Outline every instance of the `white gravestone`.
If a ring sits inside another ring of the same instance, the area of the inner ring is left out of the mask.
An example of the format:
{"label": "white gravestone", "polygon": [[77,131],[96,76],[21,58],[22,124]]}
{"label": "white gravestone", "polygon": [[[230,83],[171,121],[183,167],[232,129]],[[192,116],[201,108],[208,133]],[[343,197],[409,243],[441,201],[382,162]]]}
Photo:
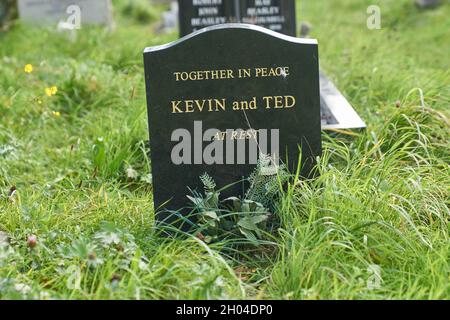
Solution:
{"label": "white gravestone", "polygon": [[65,25],[69,24],[73,26],[73,29],[78,29],[84,25],[101,25],[112,26],[113,21],[111,0],[18,0],[19,17],[23,22],[44,25]]}

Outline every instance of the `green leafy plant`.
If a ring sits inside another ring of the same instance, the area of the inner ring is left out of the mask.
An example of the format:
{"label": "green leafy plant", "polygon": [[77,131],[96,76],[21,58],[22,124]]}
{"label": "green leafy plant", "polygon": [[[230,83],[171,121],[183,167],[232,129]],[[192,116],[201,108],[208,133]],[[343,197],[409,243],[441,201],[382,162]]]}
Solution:
{"label": "green leafy plant", "polygon": [[242,237],[253,244],[257,245],[259,240],[263,239],[266,232],[267,234],[267,222],[271,216],[270,209],[274,207],[283,185],[289,179],[289,174],[285,169],[284,165],[278,166],[273,164],[269,155],[261,155],[258,165],[248,179],[250,186],[244,198],[232,197],[220,200],[220,191],[216,189],[216,184],[213,178],[206,173],[199,177],[204,186],[204,195],[193,193],[193,196],[187,196],[194,206],[194,211],[199,229],[199,236],[203,238],[206,242],[210,242],[230,238],[238,238]]}
{"label": "green leafy plant", "polygon": [[249,177],[250,187],[246,194],[246,199],[258,202],[267,207],[273,210],[273,206],[279,196],[283,186],[288,180],[290,176],[284,164],[276,165],[270,155],[262,154],[261,152],[256,169]]}

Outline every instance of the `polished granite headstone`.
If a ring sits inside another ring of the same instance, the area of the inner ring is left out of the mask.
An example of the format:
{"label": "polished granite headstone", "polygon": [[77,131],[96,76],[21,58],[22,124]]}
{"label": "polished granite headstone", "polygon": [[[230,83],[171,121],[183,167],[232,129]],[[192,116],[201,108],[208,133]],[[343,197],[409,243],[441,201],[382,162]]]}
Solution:
{"label": "polished granite headstone", "polygon": [[[300,152],[302,156],[302,174],[306,176],[310,174],[316,156],[321,155],[321,132],[318,53],[317,40],[290,37],[256,26],[240,24],[228,24],[209,27],[167,45],[147,48],[144,54],[146,84],[155,209],[159,219],[167,219],[168,213],[160,209],[177,210],[185,206],[189,189],[203,191],[199,178],[205,172],[215,179],[219,188],[241,181],[253,171],[259,152],[254,145],[250,146],[253,137],[257,137],[261,153],[277,155],[292,171],[296,170]],[[223,192],[223,196],[243,194],[245,188],[241,182]],[[239,151],[243,145],[248,146],[244,152]]]}
{"label": "polished granite headstone", "polygon": [[295,0],[179,0],[180,16],[179,15],[180,24],[180,35],[184,36],[205,27],[213,25],[236,22],[252,24],[264,27],[268,29],[292,36],[296,36],[296,23]]}

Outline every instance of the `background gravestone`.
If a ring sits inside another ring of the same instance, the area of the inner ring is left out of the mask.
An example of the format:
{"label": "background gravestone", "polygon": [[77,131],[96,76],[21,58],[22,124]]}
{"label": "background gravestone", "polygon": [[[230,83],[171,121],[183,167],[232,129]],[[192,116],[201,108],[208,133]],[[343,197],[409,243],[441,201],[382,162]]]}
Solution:
{"label": "background gravestone", "polygon": [[179,11],[178,2],[174,1],[173,0],[170,4],[170,11],[163,12],[163,22],[162,24],[163,30],[171,30],[177,28],[179,23],[179,17],[178,19]]}
{"label": "background gravestone", "polygon": [[1,25],[6,18],[8,11],[8,9],[6,1],[2,0],[0,0],[0,23]]}
{"label": "background gravestone", "polygon": [[178,0],[180,12],[180,36],[184,36],[205,27],[213,25],[236,22],[258,25],[269,29],[275,31],[292,36],[296,36],[296,23],[295,0],[217,0],[213,1],[183,0]]}
{"label": "background gravestone", "polygon": [[[256,26],[232,24],[214,26],[200,31],[192,36],[167,45],[145,49],[144,55],[154,193],[155,212],[167,201],[166,209],[177,210],[186,205],[186,195],[190,193],[188,189],[201,191],[199,176],[206,172],[215,179],[219,189],[249,176],[256,166],[249,163],[251,155],[230,152],[235,163],[225,164],[217,162],[207,165],[203,159],[198,163],[196,159],[212,141],[198,143],[198,136],[210,129],[217,129],[221,132],[227,132],[224,143],[231,141],[232,133],[241,129],[267,130],[272,136],[265,152],[270,152],[274,144],[272,130],[279,130],[280,154],[283,163],[287,163],[290,170],[296,170],[301,146],[303,174],[308,176],[316,158],[321,152],[321,135],[318,58],[318,46],[315,40],[287,37]],[[189,163],[173,164],[172,157],[174,148],[180,142],[171,135],[178,129],[183,129],[193,137],[189,143],[193,151],[186,155]],[[182,81],[182,77],[176,77],[182,72],[203,71],[226,70],[224,79],[210,79]],[[257,71],[267,67],[287,67],[288,71],[278,76],[256,77]],[[227,107],[222,109],[215,106],[208,110],[208,102],[200,109],[201,104],[210,99],[220,99]],[[223,196],[243,194],[242,182],[228,189]],[[273,106],[274,100],[268,105],[264,97],[283,97],[292,96],[288,104],[283,98],[277,98],[277,107]],[[239,106],[247,104],[248,108],[234,110],[235,102]],[[250,70],[250,74],[241,77],[239,70]],[[201,121],[203,131],[196,129],[194,123]],[[236,164],[241,156],[245,156],[244,163]],[[166,218],[168,214],[160,213],[159,219]],[[223,158],[228,157],[228,148]]]}
{"label": "background gravestone", "polygon": [[234,0],[196,1],[198,0],[178,0],[179,6],[179,19],[180,35],[184,36],[198,30],[209,26],[233,22],[237,22],[235,18],[235,7]]}
{"label": "background gravestone", "polygon": [[440,5],[441,4],[441,0],[416,0],[415,2],[418,7],[421,8],[427,9],[428,8],[434,8]]}
{"label": "background gravestone", "polygon": [[297,32],[296,28],[296,11],[295,0],[240,0],[240,22],[258,25],[280,33],[292,36],[296,36]]}
{"label": "background gravestone", "polygon": [[112,16],[112,9],[111,0],[18,0],[18,6],[20,19],[26,23],[41,24],[53,24],[57,25],[60,21],[66,21],[70,15],[67,11],[67,8],[72,5],[80,6],[81,12],[81,25],[86,24],[94,24],[111,26],[113,21]]}
{"label": "background gravestone", "polygon": [[11,7],[13,4],[14,3],[10,0],[0,0],[0,27],[6,21],[11,11]]}

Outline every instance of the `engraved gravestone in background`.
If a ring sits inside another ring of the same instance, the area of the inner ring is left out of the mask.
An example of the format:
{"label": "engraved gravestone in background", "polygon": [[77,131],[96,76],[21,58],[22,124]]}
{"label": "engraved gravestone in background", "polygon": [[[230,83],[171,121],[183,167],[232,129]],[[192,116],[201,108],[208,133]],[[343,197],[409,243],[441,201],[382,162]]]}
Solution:
{"label": "engraved gravestone in background", "polygon": [[220,24],[237,22],[257,25],[268,28],[268,29],[292,36],[296,36],[296,23],[295,0],[179,0],[180,36],[184,36],[205,27]]}
{"label": "engraved gravestone in background", "polygon": [[243,23],[253,24],[261,26],[277,32],[292,36],[296,36],[296,21],[295,0],[240,0],[240,21]]}
{"label": "engraved gravestone in background", "polygon": [[[189,189],[202,191],[199,176],[206,172],[216,180],[218,189],[248,177],[256,166],[250,160],[260,153],[248,147],[244,152],[236,152],[238,143],[250,144],[249,140],[243,131],[251,129],[268,136],[267,145],[260,144],[262,151],[273,154],[274,141],[278,138],[280,160],[288,165],[291,170],[296,170],[300,152],[302,153],[303,174],[308,175],[314,163],[314,158],[321,154],[321,132],[319,86],[318,47],[316,40],[289,37],[260,27],[240,24],[213,26],[170,44],[146,49],[144,55],[154,195],[155,208],[157,212],[163,204],[165,209],[177,210],[185,206]],[[244,194],[243,183],[238,183],[224,192],[223,196]],[[208,136],[208,130],[221,132],[222,137]],[[212,152],[212,146],[214,142],[223,147]],[[182,142],[190,147],[181,152],[179,147]],[[157,218],[162,219],[167,218],[167,213],[161,212]],[[237,145],[228,150],[228,143]],[[177,159],[175,164],[173,160],[174,153]],[[214,160],[206,159],[209,154]],[[185,134],[192,138],[184,139]]]}
{"label": "engraved gravestone in background", "polygon": [[235,7],[234,0],[179,0],[179,19],[180,35],[184,36],[198,30],[209,26],[226,23],[237,22],[234,17]]}

